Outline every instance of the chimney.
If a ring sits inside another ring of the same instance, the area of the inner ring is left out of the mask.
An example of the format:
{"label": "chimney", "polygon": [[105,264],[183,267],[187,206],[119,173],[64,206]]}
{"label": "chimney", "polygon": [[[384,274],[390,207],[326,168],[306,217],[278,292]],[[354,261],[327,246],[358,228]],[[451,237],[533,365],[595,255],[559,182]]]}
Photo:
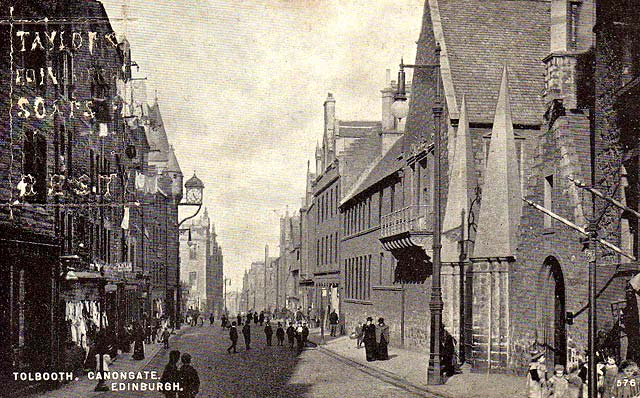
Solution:
{"label": "chimney", "polygon": [[393,103],[394,99],[395,90],[391,84],[390,73],[390,69],[386,69],[386,75],[385,88],[381,90],[382,100],[382,125],[383,133],[395,129],[395,119],[391,112],[391,107]]}
{"label": "chimney", "polygon": [[327,97],[324,103],[324,118],[325,142],[326,148],[324,148],[326,152],[325,157],[325,165],[334,161],[336,145],[335,128],[336,124],[335,115],[335,100],[332,93],[328,93]]}

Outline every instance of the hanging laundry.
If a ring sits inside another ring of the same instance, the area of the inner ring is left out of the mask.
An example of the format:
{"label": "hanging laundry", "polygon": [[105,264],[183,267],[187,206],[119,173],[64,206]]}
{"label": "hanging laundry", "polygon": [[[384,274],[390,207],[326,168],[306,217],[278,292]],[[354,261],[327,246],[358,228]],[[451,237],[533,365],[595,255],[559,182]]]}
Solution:
{"label": "hanging laundry", "polygon": [[130,208],[125,206],[124,209],[123,216],[121,224],[121,228],[125,230],[128,230],[129,228],[129,220],[130,220],[129,216]]}

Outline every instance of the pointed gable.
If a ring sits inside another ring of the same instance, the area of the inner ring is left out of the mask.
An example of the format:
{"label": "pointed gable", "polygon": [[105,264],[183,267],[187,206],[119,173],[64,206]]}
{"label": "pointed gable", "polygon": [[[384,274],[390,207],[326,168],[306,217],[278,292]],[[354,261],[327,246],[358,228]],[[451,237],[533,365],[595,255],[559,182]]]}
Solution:
{"label": "pointed gable", "polygon": [[485,171],[477,233],[475,241],[473,257],[479,258],[496,257],[513,257],[517,246],[519,225],[521,213],[521,190],[510,103],[508,70],[505,65],[503,73],[495,114],[487,162]]}
{"label": "pointed gable", "polygon": [[[474,189],[476,185],[476,177],[469,124],[467,113],[465,97],[463,95],[460,111],[460,117],[459,124],[455,141],[455,153],[450,170],[446,208],[443,221],[443,233],[447,235],[447,233],[455,230],[458,231],[462,223],[461,219],[463,210],[466,216],[468,216]],[[457,248],[457,243],[458,236],[446,236],[443,241],[443,261],[447,262],[458,261]]]}

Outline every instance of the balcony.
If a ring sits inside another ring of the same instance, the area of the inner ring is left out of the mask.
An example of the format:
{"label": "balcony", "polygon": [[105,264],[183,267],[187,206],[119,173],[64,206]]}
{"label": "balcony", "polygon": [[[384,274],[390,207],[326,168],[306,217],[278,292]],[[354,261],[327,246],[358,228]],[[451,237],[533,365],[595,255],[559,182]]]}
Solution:
{"label": "balcony", "polygon": [[415,232],[420,233],[431,233],[433,225],[433,205],[411,205],[385,215],[381,218],[381,238],[387,238],[402,234]]}

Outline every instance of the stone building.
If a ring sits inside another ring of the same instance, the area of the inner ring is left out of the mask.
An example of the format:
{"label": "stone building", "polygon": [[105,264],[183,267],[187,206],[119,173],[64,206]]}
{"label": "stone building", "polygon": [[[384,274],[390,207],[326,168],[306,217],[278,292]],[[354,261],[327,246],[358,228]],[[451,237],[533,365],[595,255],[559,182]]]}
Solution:
{"label": "stone building", "polygon": [[[588,322],[583,308],[587,298],[587,265],[581,233],[522,201],[523,197],[582,228],[592,214],[590,195],[586,195],[569,180],[590,181],[590,125],[596,125],[596,165],[603,170],[620,169],[621,161],[611,156],[613,144],[600,147],[610,136],[612,118],[601,117],[604,104],[593,101],[593,70],[589,69],[593,41],[594,3],[587,1],[456,1],[428,0],[425,9],[415,64],[440,63],[438,76],[428,67],[415,70],[412,88],[414,92],[404,135],[382,158],[360,176],[358,185],[343,198],[344,235],[341,251],[346,301],[343,309],[349,329],[369,315],[388,318],[393,342],[428,351],[430,331],[428,298],[431,293],[433,229],[433,148],[431,135],[440,130],[443,144],[442,270],[443,318],[444,328],[456,338],[460,358],[471,363],[474,371],[522,371],[526,366],[531,344],[544,345],[552,362],[574,366],[585,353]],[[609,331],[615,324],[610,306],[625,298],[625,268],[638,268],[634,263],[621,266],[620,250],[633,258],[633,223],[620,220],[620,213],[610,214],[604,236],[608,245],[598,265],[599,330]],[[598,179],[596,184],[611,195],[616,182]],[[435,112],[441,102],[444,111],[441,116]],[[620,180],[620,174],[600,172],[607,175]],[[620,58],[631,59],[623,49]],[[566,313],[577,314],[568,322]],[[596,72],[595,87],[600,87]],[[611,89],[604,83],[603,92]]]}
{"label": "stone building", "polygon": [[217,235],[209,217],[206,207],[202,215],[196,219],[190,220],[181,227],[180,236],[180,254],[181,264],[180,268],[181,282],[187,286],[187,293],[186,306],[182,310],[186,312],[190,309],[197,310],[202,314],[208,314],[212,313],[218,318],[223,312],[223,260],[222,251],[217,241]]}
{"label": "stone building", "polygon": [[215,224],[213,224],[211,233],[210,250],[206,273],[207,299],[207,309],[208,313],[213,313],[217,320],[223,314],[225,309],[224,296],[224,281],[223,268],[224,268],[222,248],[217,241],[217,235],[215,229]]}
{"label": "stone building", "polygon": [[[0,45],[3,54],[9,54],[11,45],[16,58],[0,60],[1,105],[12,112],[4,113],[0,157],[3,168],[0,195],[3,205],[0,209],[0,252],[10,266],[3,268],[0,290],[0,327],[6,339],[1,356],[2,379],[14,370],[43,371],[60,368],[66,357],[65,348],[70,341],[86,349],[94,343],[97,330],[102,327],[114,333],[151,310],[151,283],[162,284],[164,298],[175,282],[169,277],[153,280],[154,273],[163,273],[177,255],[167,243],[178,239],[170,234],[175,225],[170,208],[153,216],[155,222],[166,227],[156,235],[166,249],[160,270],[148,261],[154,243],[148,242],[149,227],[142,219],[158,188],[163,189],[173,204],[181,194],[181,182],[175,156],[163,165],[151,164],[148,154],[152,145],[147,126],[152,119],[145,104],[133,105],[130,46],[126,38],[115,34],[102,4],[97,1],[57,1],[32,7],[23,1],[13,9],[13,18],[22,26],[20,19],[39,19],[39,23],[28,24],[28,33],[18,35],[16,26],[3,25],[0,29],[4,39]],[[51,32],[77,31],[85,40],[81,47]],[[80,309],[82,305],[93,314],[102,313],[102,323],[89,320]],[[70,326],[84,321],[86,333],[71,333]],[[155,181],[154,190],[149,189],[140,181]],[[46,34],[54,38],[54,46],[45,45]],[[0,13],[8,20],[9,7],[3,7]],[[98,38],[89,45],[90,31]],[[86,24],[86,18],[102,22]],[[70,21],[63,23],[53,22],[62,18]],[[40,70],[48,71],[36,79]]]}

